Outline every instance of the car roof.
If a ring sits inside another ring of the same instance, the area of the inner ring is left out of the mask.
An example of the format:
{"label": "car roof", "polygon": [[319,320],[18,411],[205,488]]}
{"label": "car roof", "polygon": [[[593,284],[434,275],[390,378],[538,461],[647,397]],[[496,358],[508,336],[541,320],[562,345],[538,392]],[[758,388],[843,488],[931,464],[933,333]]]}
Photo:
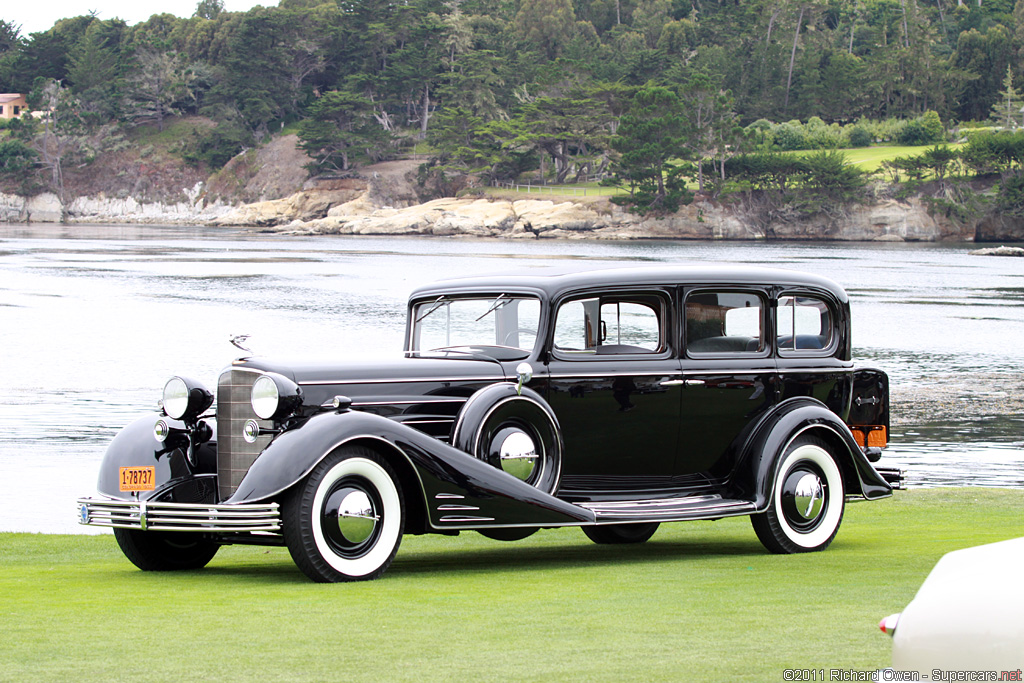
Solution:
{"label": "car roof", "polygon": [[830,279],[812,274],[796,271],[740,264],[715,266],[667,265],[576,270],[552,269],[526,275],[521,273],[445,279],[416,288],[410,296],[411,300],[447,293],[496,292],[501,290],[538,292],[554,299],[566,292],[593,287],[606,286],[749,285],[773,285],[807,287],[828,291],[841,302],[846,302],[848,297],[844,289]]}

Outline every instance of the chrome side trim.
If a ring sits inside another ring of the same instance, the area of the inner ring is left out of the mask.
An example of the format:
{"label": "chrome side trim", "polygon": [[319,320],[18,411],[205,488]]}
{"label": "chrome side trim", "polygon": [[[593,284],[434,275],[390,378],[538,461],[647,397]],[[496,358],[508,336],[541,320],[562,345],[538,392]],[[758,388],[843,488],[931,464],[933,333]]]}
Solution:
{"label": "chrome side trim", "polygon": [[480,508],[476,506],[469,505],[449,504],[438,505],[436,509],[439,511],[470,511],[479,510]]}
{"label": "chrome side trim", "polygon": [[468,399],[465,397],[451,397],[453,398],[435,399],[419,399],[399,401],[353,401],[352,407],[367,406],[413,405],[430,404],[465,403]]}
{"label": "chrome side trim", "polygon": [[840,373],[851,372],[857,368],[850,366],[852,367],[825,367],[793,368],[780,368],[778,371],[780,375],[784,375],[816,373]]}
{"label": "chrome side trim", "polygon": [[495,518],[488,517],[461,515],[447,515],[442,517],[439,521],[443,523],[468,523],[491,522],[495,521]]}
{"label": "chrome side trim", "polygon": [[[668,370],[661,372],[612,372],[590,373],[554,373],[547,376],[548,379],[555,380],[591,378],[622,377],[658,377],[678,375],[699,375],[704,376],[773,374],[778,372],[775,367],[752,368],[748,367],[741,368],[714,368],[679,370]],[[829,369],[806,370],[814,372],[838,371],[845,372],[851,368],[827,368]],[[781,371],[783,372],[806,372],[802,370]]]}
{"label": "chrome side trim", "polygon": [[219,505],[196,503],[177,503],[90,498],[78,498],[81,524],[148,531],[170,531],[224,533],[247,532],[280,532],[281,526],[279,507],[277,503],[262,503]]}
{"label": "chrome side trim", "polygon": [[448,493],[439,493],[435,495],[435,499],[463,499],[466,497],[460,494]]}
{"label": "chrome side trim", "polygon": [[596,378],[615,377],[660,377],[677,375],[681,372],[677,369],[670,369],[660,372],[620,372],[578,373],[552,373],[546,377],[551,380],[562,379]]}
{"label": "chrome side trim", "polygon": [[417,383],[436,383],[471,382],[480,381],[493,383],[502,380],[500,376],[493,375],[484,377],[433,377],[411,378],[371,379],[364,379],[360,380],[350,379],[328,380],[314,380],[301,382],[298,386],[339,385],[382,384]]}

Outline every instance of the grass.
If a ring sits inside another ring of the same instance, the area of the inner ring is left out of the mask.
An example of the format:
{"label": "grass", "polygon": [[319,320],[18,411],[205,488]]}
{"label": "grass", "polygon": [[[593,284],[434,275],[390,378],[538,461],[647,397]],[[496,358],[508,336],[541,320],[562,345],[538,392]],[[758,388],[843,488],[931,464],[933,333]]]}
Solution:
{"label": "grass", "polygon": [[211,122],[193,117],[170,117],[165,120],[163,130],[160,130],[156,124],[146,124],[132,129],[129,133],[129,137],[132,143],[138,146],[144,146],[148,145],[163,149],[177,146],[195,131],[201,131],[212,126]]}
{"label": "grass", "polygon": [[515,184],[511,187],[488,187],[484,188],[485,193],[491,198],[505,198],[516,200],[531,198],[536,199],[580,200],[586,198],[611,196],[629,193],[628,187],[601,186],[598,182],[587,182],[568,185],[539,185],[523,183]]}
{"label": "grass", "polygon": [[[486,195],[496,198],[522,199],[524,194],[534,195],[538,198],[556,198],[560,200],[628,194],[628,188],[600,186],[597,182],[568,185],[555,185],[543,186],[521,183],[509,188],[485,188]],[[922,146],[903,146],[885,145],[862,148],[853,148],[836,150],[845,155],[848,164],[854,165],[867,172],[871,172],[879,170],[883,162],[899,157],[917,156],[936,145],[931,144]],[[802,150],[784,153],[804,156],[817,153],[821,150]],[[687,183],[691,190],[697,190],[697,181]],[[962,145],[955,143],[948,146],[956,148]]]}
{"label": "grass", "polygon": [[875,670],[890,665],[890,640],[876,628],[880,618],[904,608],[939,557],[947,551],[1022,535],[1024,496],[1019,490],[961,488],[906,491],[884,501],[849,505],[839,536],[828,552],[776,557],[763,551],[745,518],[666,525],[646,544],[629,548],[592,545],[578,529],[546,530],[518,543],[502,544],[468,532],[459,537],[407,537],[394,564],[380,581],[322,586],[305,580],[282,548],[228,547],[204,571],[145,574],[122,558],[111,536],[2,535],[0,681],[332,680],[586,680],[781,681],[786,668]]}
{"label": "grass", "polygon": [[[921,155],[926,151],[936,146],[935,144],[920,146],[905,146],[887,145],[858,148],[841,149],[837,150],[845,155],[848,164],[858,166],[862,171],[871,172],[880,169],[883,162],[892,160],[898,157],[912,157]],[[821,150],[807,151],[785,152],[789,154],[806,155],[815,154]],[[961,143],[951,143],[946,146],[955,149],[962,147]]]}

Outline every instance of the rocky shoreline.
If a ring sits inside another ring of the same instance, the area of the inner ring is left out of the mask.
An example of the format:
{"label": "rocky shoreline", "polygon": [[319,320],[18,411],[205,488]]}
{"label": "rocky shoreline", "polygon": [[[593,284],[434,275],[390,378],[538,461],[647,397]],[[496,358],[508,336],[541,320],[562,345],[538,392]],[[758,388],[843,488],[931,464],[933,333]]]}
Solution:
{"label": "rocky shoreline", "polygon": [[728,240],[939,241],[975,241],[974,228],[960,226],[941,216],[932,216],[918,199],[901,202],[890,200],[854,207],[843,216],[823,216],[763,226],[747,219],[734,208],[708,200],[696,202],[671,215],[653,218],[634,215],[606,200],[564,201],[543,199],[465,198],[444,198],[401,208],[376,206],[368,192],[344,203],[330,207],[322,218],[294,218],[293,199],[249,204],[215,218],[211,225],[254,227],[283,234],[398,235],[489,237],[513,239],[587,239],[612,240],[663,239]]}
{"label": "rocky shoreline", "polygon": [[[920,198],[876,200],[872,203],[850,205],[840,212],[769,220],[741,202],[726,204],[704,197],[668,216],[643,217],[627,212],[604,197],[564,198],[540,198],[527,195],[444,198],[421,202],[415,183],[417,161],[384,162],[364,170],[360,177],[310,180],[287,196],[244,204],[234,203],[199,183],[178,193],[179,201],[163,202],[104,196],[76,198],[69,206],[65,222],[194,225],[253,228],[263,231],[295,235],[433,236],[513,239],[664,240],[786,240],[928,242],[1024,242],[1024,222],[1001,216],[984,216],[962,223],[933,210]],[[30,198],[0,194],[0,222],[61,222],[60,203],[54,195],[44,194]]]}

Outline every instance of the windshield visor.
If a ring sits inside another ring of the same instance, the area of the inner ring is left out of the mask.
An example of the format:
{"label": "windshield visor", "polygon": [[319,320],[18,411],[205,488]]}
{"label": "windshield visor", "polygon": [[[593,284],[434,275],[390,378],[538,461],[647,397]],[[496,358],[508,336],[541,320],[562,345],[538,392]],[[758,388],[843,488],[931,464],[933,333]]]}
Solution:
{"label": "windshield visor", "polygon": [[[442,297],[417,304],[413,310],[413,325],[410,351],[421,353],[449,349],[472,348],[485,353],[488,347],[517,351],[516,356],[526,357],[536,344],[541,302],[537,298],[518,295],[496,294],[492,296],[476,298],[456,298]],[[510,355],[507,351],[500,354],[504,357]]]}

